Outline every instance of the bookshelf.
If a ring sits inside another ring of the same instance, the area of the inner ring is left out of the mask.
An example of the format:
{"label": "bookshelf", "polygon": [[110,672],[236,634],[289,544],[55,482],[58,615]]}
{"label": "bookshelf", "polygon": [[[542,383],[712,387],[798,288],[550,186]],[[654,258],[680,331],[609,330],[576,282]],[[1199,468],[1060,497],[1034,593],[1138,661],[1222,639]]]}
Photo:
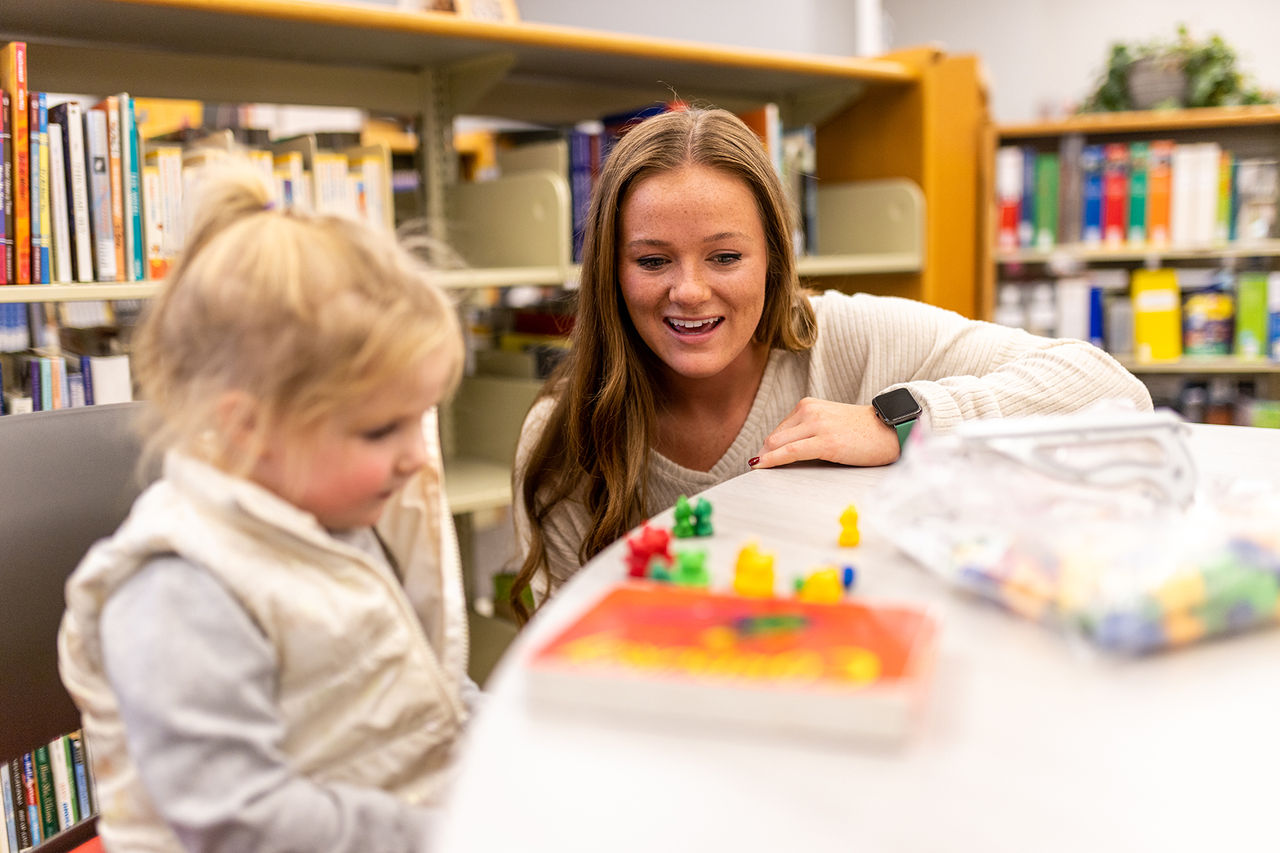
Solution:
{"label": "bookshelf", "polygon": [[[987,104],[978,60],[921,47],[876,58],[813,56],[598,32],[574,27],[469,20],[454,15],[305,0],[4,0],[0,40],[25,40],[31,88],[59,92],[129,92],[135,96],[356,107],[382,114],[418,117],[417,163],[424,179],[420,210],[447,241],[468,228],[496,243],[492,217],[513,206],[510,195],[479,206],[473,222],[449,217],[459,187],[451,134],[456,115],[481,115],[547,124],[571,124],[670,97],[742,111],[777,102],[785,125],[812,123],[817,127],[818,176],[821,186],[837,191],[858,184],[891,183],[890,192],[854,194],[823,211],[824,227],[834,234],[875,234],[876,243],[834,242],[835,251],[799,261],[800,272],[810,285],[907,296],[977,316],[981,256],[977,216]],[[525,284],[572,286],[578,272],[560,253],[549,257],[543,239],[527,255],[444,273],[444,284],[457,289]],[[0,301],[145,298],[155,284],[0,288]],[[451,472],[479,471],[480,481],[467,484],[468,506],[495,506],[509,502],[509,466],[458,464],[476,460],[456,459]],[[511,430],[483,413],[474,428]]]}
{"label": "bookshelf", "polygon": [[[1177,227],[1168,244],[1155,247],[1147,243],[1091,244],[1061,239],[1073,233],[1058,222],[1058,239],[1052,247],[1000,246],[1000,193],[996,175],[996,152],[1009,145],[1041,153],[1057,153],[1061,159],[1082,146],[1171,140],[1174,144],[1211,143],[1241,159],[1280,160],[1280,105],[1234,107],[1089,114],[1052,121],[1002,125],[992,128],[986,167],[992,175],[983,226],[987,234],[983,252],[989,257],[977,285],[982,316],[994,318],[999,284],[1027,285],[1083,275],[1102,282],[1107,299],[1126,296],[1126,274],[1142,268],[1172,267],[1188,278],[1218,269],[1269,271],[1280,269],[1280,233],[1273,227],[1265,237],[1224,238],[1220,228],[1209,238],[1202,231],[1180,240]],[[1158,402],[1177,402],[1189,384],[1247,383],[1261,400],[1280,401],[1280,362],[1231,356],[1187,355],[1173,362],[1146,363],[1125,352],[1116,354],[1123,364],[1149,384]],[[1059,162],[1061,180],[1067,180],[1069,166]],[[1183,298],[1191,292],[1183,281]],[[1060,201],[1065,191],[1058,187]]]}

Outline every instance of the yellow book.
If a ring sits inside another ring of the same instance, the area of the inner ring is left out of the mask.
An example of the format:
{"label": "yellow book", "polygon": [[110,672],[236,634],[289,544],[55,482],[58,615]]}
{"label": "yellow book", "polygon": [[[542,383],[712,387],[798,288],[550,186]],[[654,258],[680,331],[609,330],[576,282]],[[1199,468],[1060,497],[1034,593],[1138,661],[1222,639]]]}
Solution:
{"label": "yellow book", "polygon": [[1176,273],[1173,269],[1135,270],[1130,281],[1134,319],[1134,352],[1136,360],[1141,363],[1169,362],[1179,360],[1182,354],[1182,324],[1181,297]]}

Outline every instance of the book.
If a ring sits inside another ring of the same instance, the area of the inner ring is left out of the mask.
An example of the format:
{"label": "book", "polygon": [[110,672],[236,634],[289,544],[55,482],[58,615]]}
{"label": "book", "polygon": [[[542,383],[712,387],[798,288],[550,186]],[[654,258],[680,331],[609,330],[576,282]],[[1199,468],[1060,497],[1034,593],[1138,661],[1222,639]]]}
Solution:
{"label": "book", "polygon": [[1182,311],[1181,296],[1176,272],[1171,268],[1134,270],[1131,280],[1131,293],[1133,316],[1133,346],[1136,360],[1141,363],[1153,363],[1179,360],[1182,354]]}
{"label": "book", "polygon": [[616,142],[632,128],[647,118],[668,112],[685,110],[689,107],[685,102],[677,100],[663,102],[659,101],[638,109],[606,115],[601,119],[602,129],[600,151],[600,162],[603,164]]}
{"label": "book", "polygon": [[1236,285],[1236,310],[1234,336],[1234,354],[1242,358],[1255,359],[1267,358],[1269,353],[1268,273],[1260,271],[1244,271],[1238,275]]}
{"label": "book", "polygon": [[41,828],[42,837],[48,839],[60,831],[57,811],[57,803],[53,779],[49,750],[47,745],[42,745],[33,750],[40,804]]}
{"label": "book", "polygon": [[110,192],[111,238],[115,265],[113,280],[126,281],[128,270],[125,253],[125,208],[122,166],[122,147],[119,96],[113,95],[105,98],[90,108],[91,112],[104,113],[107,137],[106,151]]}
{"label": "book", "polygon": [[[154,207],[160,248],[156,257],[148,260],[150,279],[161,280],[166,275],[169,266],[181,251],[184,240],[184,189],[181,146],[168,144],[160,145],[148,144],[144,157],[145,167],[155,169],[160,205]],[[148,207],[146,212],[149,217],[153,215],[152,208]]]}
{"label": "book", "polygon": [[782,134],[782,120],[778,103],[768,102],[756,108],[737,113],[738,117],[753,131],[760,140],[780,179],[783,175]]}
{"label": "book", "polygon": [[3,809],[5,850],[17,853],[20,849],[16,822],[14,794],[10,776],[10,764],[6,761],[0,761],[0,801]]}
{"label": "book", "polygon": [[42,830],[43,824],[40,811],[40,806],[36,768],[33,753],[27,752],[21,758],[23,793],[27,822],[32,845],[39,845],[45,838]]}
{"label": "book", "polygon": [[[782,143],[783,147],[784,186],[791,208],[794,253],[798,256],[817,254],[817,189],[816,166],[816,127],[812,124],[806,124],[799,127],[784,130]],[[575,247],[580,250],[581,236],[575,229]],[[581,260],[579,251],[574,260]],[[593,173],[592,184],[594,188],[595,177]],[[598,167],[598,159],[593,167]]]}
{"label": "book", "polygon": [[1096,246],[1101,244],[1103,237],[1103,207],[1104,191],[1103,186],[1104,150],[1102,145],[1084,145],[1081,152],[1081,174],[1082,188],[1081,201],[1082,215],[1081,240],[1085,245]]}
{"label": "book", "polygon": [[120,133],[121,175],[124,227],[124,251],[126,263],[126,280],[140,281],[146,278],[143,238],[139,141],[137,131],[133,98],[127,93],[123,92],[116,95],[118,102]]}
{"label": "book", "polygon": [[1174,145],[1172,140],[1156,140],[1149,143],[1147,187],[1147,239],[1151,245],[1161,247],[1170,245],[1173,238],[1171,227],[1172,161]]}
{"label": "book", "polygon": [[1082,194],[1083,190],[1082,159],[1084,139],[1080,133],[1064,134],[1059,143],[1060,176],[1059,187],[1060,204],[1059,211],[1059,242],[1065,245],[1073,245],[1081,241],[1082,219]]}
{"label": "book", "polygon": [[52,282],[67,283],[72,281],[72,258],[68,201],[66,187],[66,167],[61,124],[49,121],[49,177],[50,197]]}
{"label": "book", "polygon": [[[1020,233],[1021,214],[1023,203],[1025,175],[1023,165],[1023,149],[1018,146],[1003,146],[997,150],[995,163],[997,210],[997,246],[1003,251],[1013,250],[1021,246]],[[1029,230],[1034,231],[1034,208],[1032,208]]]}
{"label": "book", "polygon": [[1231,151],[1222,150],[1219,157],[1218,180],[1216,191],[1216,203],[1213,239],[1214,243],[1223,244],[1232,239],[1233,225],[1232,221],[1234,209],[1234,191],[1235,157]]}
{"label": "book", "polygon": [[93,812],[90,797],[91,774],[87,765],[87,757],[84,747],[82,731],[77,731],[68,735],[73,765],[73,776],[75,784],[77,803],[77,811],[81,819],[89,817]]}
{"label": "book", "polygon": [[70,223],[69,233],[73,279],[85,283],[94,281],[93,254],[84,137],[84,117],[79,101],[67,101],[50,108],[51,121],[56,121],[62,129],[65,161],[65,182]]}
{"label": "book", "polygon": [[24,780],[23,760],[19,758],[14,758],[8,761],[8,777],[11,790],[11,797],[13,804],[14,834],[17,839],[17,850],[24,850],[35,845],[32,837],[26,798],[26,791]]}
{"label": "book", "polygon": [[47,138],[47,102],[44,92],[28,92],[29,118],[30,209],[31,271],[31,283],[46,284],[51,282],[49,243],[50,220],[49,209],[49,168]]}
{"label": "book", "polygon": [[1176,143],[1173,147],[1171,156],[1170,221],[1170,233],[1172,245],[1176,247],[1188,247],[1194,240],[1196,231],[1194,206],[1199,182],[1197,175],[1200,160],[1196,143]]}
{"label": "book", "polygon": [[1271,360],[1280,362],[1280,272],[1273,271],[1268,274],[1267,293],[1268,328],[1268,350]]}
{"label": "book", "polygon": [[1110,143],[1104,147],[1102,228],[1103,236],[1103,243],[1110,248],[1116,248],[1124,244],[1127,235],[1128,217],[1129,151],[1127,143]]}
{"label": "book", "polygon": [[91,230],[94,252],[95,281],[115,281],[117,271],[112,212],[112,189],[110,175],[109,139],[105,111],[97,109],[84,110],[86,152]]}
{"label": "book", "polygon": [[[1019,205],[1017,234],[1019,248],[1030,248],[1036,245],[1037,239],[1038,204],[1038,157],[1036,149],[1032,146],[1022,146],[1022,197]],[[1057,213],[1055,200],[1054,218],[1056,222]]]}
{"label": "book", "polygon": [[1236,235],[1237,240],[1244,243],[1261,241],[1274,236],[1277,214],[1277,202],[1280,197],[1280,165],[1276,160],[1267,158],[1240,158],[1236,172],[1237,216]]}
{"label": "book", "polygon": [[67,829],[80,820],[78,805],[73,788],[74,782],[74,771],[69,739],[64,734],[50,742],[48,746],[57,819],[59,830]]}
{"label": "book", "polygon": [[11,176],[13,220],[12,236],[14,252],[12,283],[26,284],[31,282],[31,249],[30,218],[31,202],[28,92],[25,42],[13,41],[0,47],[0,88],[8,93],[10,101]]}
{"label": "book", "polygon": [[1219,206],[1219,194],[1222,151],[1221,146],[1215,142],[1201,142],[1195,148],[1196,161],[1194,175],[1195,184],[1193,191],[1193,230],[1191,238],[1194,245],[1205,246],[1214,243]]}
{"label": "book", "polygon": [[81,371],[83,376],[86,404],[90,405],[126,402],[133,400],[129,355],[124,354],[102,356],[94,355],[83,356],[81,362]]}
{"label": "book", "polygon": [[1149,142],[1137,141],[1129,144],[1129,164],[1127,241],[1132,246],[1143,246],[1147,241],[1147,209],[1148,201],[1147,192],[1150,149]]}
{"label": "book", "polygon": [[1058,198],[1060,169],[1058,154],[1054,152],[1043,152],[1035,155],[1035,185],[1034,189],[1035,207],[1034,227],[1035,231],[1035,247],[1041,251],[1048,251],[1054,247],[1058,231]]}
{"label": "book", "polygon": [[13,242],[12,169],[10,162],[12,147],[10,128],[10,97],[8,92],[0,88],[0,286],[14,283],[12,268],[14,248]]}
{"label": "book", "polygon": [[691,588],[640,582],[617,586],[533,654],[529,664],[530,692],[535,701],[569,703],[619,713],[648,714],[678,721],[693,720],[824,735],[899,739],[911,732],[930,683],[937,633],[935,618],[921,609],[855,600],[819,604],[794,598],[755,598]]}

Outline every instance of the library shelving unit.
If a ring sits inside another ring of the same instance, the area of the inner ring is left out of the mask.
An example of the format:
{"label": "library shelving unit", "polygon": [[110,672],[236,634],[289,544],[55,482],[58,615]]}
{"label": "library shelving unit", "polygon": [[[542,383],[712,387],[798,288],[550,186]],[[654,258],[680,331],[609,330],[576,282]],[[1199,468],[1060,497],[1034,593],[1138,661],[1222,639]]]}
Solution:
{"label": "library shelving unit", "polygon": [[[1215,142],[1240,157],[1260,157],[1280,161],[1280,105],[1230,107],[1084,114],[1059,120],[993,126],[988,154],[1005,145],[1028,146],[1042,152],[1064,152],[1064,142],[1073,137],[1087,145],[1169,139],[1176,143]],[[1140,267],[1216,267],[1224,265],[1269,270],[1280,269],[1280,239],[1202,243],[1191,245],[1104,247],[1079,244],[1057,245],[1051,249],[997,249],[995,178],[989,182],[983,251],[989,255],[978,284],[980,315],[990,318],[994,309],[996,284],[1004,278],[1052,279],[1063,269],[1075,274],[1088,269],[1132,269]],[[1170,377],[1235,377],[1254,381],[1262,397],[1280,400],[1280,363],[1225,357],[1186,357],[1173,363],[1140,363],[1129,354],[1116,354],[1124,365],[1151,383],[1167,382]]]}
{"label": "library shelving unit", "polygon": [[[423,191],[420,208],[439,236],[454,243],[478,233],[493,256],[466,256],[472,267],[444,275],[447,286],[459,288],[522,284],[571,285],[576,273],[567,259],[568,238],[540,236],[563,228],[565,200],[555,202],[553,231],[541,231],[516,191],[473,205],[458,180],[451,135],[454,117],[472,114],[563,126],[672,97],[742,111],[773,101],[787,126],[816,125],[823,256],[801,260],[801,274],[814,285],[908,296],[978,316],[980,173],[987,121],[986,95],[977,59],[922,47],[875,58],[813,56],[612,34],[564,26],[476,21],[449,14],[310,0],[2,0],[0,40],[26,40],[30,88],[56,92],[128,92],[134,96],[352,107],[417,119]],[[156,285],[137,284],[0,288],[0,299],[28,301],[146,297]],[[510,501],[509,464],[485,465],[483,481],[467,483],[462,504],[477,509]],[[496,418],[482,413],[462,434],[488,429]],[[531,189],[538,211],[552,188]],[[518,433],[519,422],[496,425],[509,437]]]}

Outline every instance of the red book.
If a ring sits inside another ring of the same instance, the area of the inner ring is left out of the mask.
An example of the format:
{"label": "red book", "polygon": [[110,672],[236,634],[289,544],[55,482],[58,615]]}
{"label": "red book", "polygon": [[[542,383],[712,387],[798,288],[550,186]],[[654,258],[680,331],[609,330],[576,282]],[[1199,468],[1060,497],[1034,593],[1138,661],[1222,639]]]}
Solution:
{"label": "red book", "polygon": [[1111,247],[1121,246],[1126,242],[1128,226],[1129,158],[1128,144],[1123,143],[1106,144],[1103,179],[1103,204],[1102,219],[1103,243]]}
{"label": "red book", "polygon": [[10,118],[11,172],[13,220],[12,232],[14,253],[10,283],[25,284],[31,283],[30,182],[28,92],[26,53],[26,43],[14,41],[0,47],[0,87],[10,95]]}
{"label": "red book", "polygon": [[846,599],[832,604],[790,598],[756,598],[640,581],[617,586],[566,629],[535,652],[530,662],[530,691],[537,699],[600,709],[612,714],[648,713],[682,724],[687,721],[710,721],[825,735],[898,739],[910,732],[929,683],[936,642],[935,618],[919,608]]}

